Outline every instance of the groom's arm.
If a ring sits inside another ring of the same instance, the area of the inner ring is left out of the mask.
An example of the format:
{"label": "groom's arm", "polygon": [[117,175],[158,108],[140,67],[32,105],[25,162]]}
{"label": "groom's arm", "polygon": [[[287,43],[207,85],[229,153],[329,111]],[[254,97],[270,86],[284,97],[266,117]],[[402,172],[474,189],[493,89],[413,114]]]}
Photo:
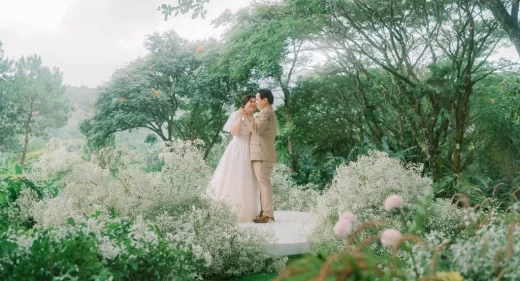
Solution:
{"label": "groom's arm", "polygon": [[269,115],[261,112],[258,116],[257,118],[251,117],[250,118],[246,117],[244,121],[244,125],[250,130],[255,133],[259,135],[261,135],[266,132],[270,121]]}

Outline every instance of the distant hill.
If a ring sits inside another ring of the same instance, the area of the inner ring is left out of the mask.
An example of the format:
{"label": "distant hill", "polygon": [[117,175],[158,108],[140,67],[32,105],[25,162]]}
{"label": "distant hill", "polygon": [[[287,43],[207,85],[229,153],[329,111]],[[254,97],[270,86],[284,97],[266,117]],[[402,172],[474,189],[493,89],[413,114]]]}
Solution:
{"label": "distant hill", "polygon": [[83,86],[78,87],[74,86],[66,86],[65,94],[71,101],[74,106],[74,111],[80,110],[86,113],[92,112],[93,108],[96,98],[96,89]]}
{"label": "distant hill", "polygon": [[79,124],[90,115],[93,111],[96,98],[96,89],[83,86],[79,87],[73,86],[66,86],[65,95],[69,98],[71,103],[73,106],[73,110],[67,124],[63,127],[59,128],[47,128],[48,137],[66,140],[79,139],[83,139],[84,137],[79,130]]}

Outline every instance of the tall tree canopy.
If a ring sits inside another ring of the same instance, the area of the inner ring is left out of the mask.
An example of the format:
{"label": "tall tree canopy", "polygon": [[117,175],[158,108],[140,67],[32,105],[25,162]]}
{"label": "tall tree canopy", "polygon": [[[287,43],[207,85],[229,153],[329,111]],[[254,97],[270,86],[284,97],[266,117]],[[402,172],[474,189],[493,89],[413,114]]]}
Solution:
{"label": "tall tree canopy", "polygon": [[16,113],[16,106],[15,106],[12,88],[10,83],[12,79],[12,61],[5,57],[2,47],[2,43],[0,40],[0,151],[11,149],[17,142],[17,134],[19,131],[19,127],[17,127],[17,118],[19,117]]}
{"label": "tall tree canopy", "polygon": [[70,102],[64,95],[65,90],[63,82],[62,74],[58,68],[51,69],[42,64],[42,60],[40,56],[23,57],[15,63],[15,74],[13,80],[14,95],[18,119],[22,121],[18,123],[18,126],[22,126],[24,135],[24,147],[22,157],[20,163],[23,168],[30,136],[41,136],[46,134],[45,128],[55,128],[65,125],[70,114],[71,108]]}
{"label": "tall tree canopy", "polygon": [[520,0],[479,0],[482,5],[483,5],[491,11],[494,17],[501,27],[506,33],[508,37],[513,44],[519,56],[520,56],[520,35],[519,12]]}
{"label": "tall tree canopy", "polygon": [[95,115],[83,123],[81,127],[83,133],[87,136],[89,144],[95,147],[105,146],[111,143],[116,132],[145,127],[151,131],[150,140],[156,136],[166,143],[175,139],[192,140],[199,139],[205,142],[206,157],[211,148],[219,139],[219,133],[226,119],[227,107],[234,99],[237,93],[245,88],[231,80],[225,69],[217,69],[211,66],[219,55],[219,44],[213,41],[199,42],[189,42],[181,38],[175,32],[167,32],[160,34],[156,33],[148,37],[145,44],[149,52],[147,56],[136,60],[114,73],[109,82],[99,88],[98,99],[95,103]]}
{"label": "tall tree canopy", "polygon": [[[520,57],[520,29],[519,14],[520,0],[473,0],[472,2],[479,3],[491,12],[496,21],[500,24],[501,29],[505,32],[515,48]],[[209,0],[187,0],[183,1],[179,1],[178,5],[162,4],[158,9],[164,15],[164,19],[167,20],[173,13],[175,17],[180,14],[185,14],[191,11],[192,13],[192,18],[196,18],[200,16],[204,19],[207,12],[205,5],[211,1]]]}
{"label": "tall tree canopy", "polygon": [[[278,137],[279,143],[285,143],[302,184],[324,176],[330,178],[338,159],[348,161],[370,148],[383,150],[406,161],[424,162],[426,174],[431,175],[436,183],[442,186],[452,186],[467,179],[466,175],[480,171],[499,177],[506,175],[512,165],[501,165],[496,157],[478,156],[474,149],[490,151],[490,139],[483,129],[492,125],[489,118],[482,118],[484,112],[488,112],[487,116],[502,117],[500,130],[507,127],[510,135],[516,136],[511,127],[518,118],[518,110],[506,107],[516,104],[518,78],[506,71],[513,64],[502,61],[494,63],[490,58],[500,44],[509,41],[515,43],[518,24],[518,1],[444,0],[433,1],[425,0],[284,0],[254,4],[235,13],[226,12],[214,23],[227,25],[228,29],[224,35],[225,46],[220,65],[231,67],[233,77],[242,80],[257,80],[266,79],[283,90],[285,104],[276,111],[283,131]],[[295,81],[291,61],[301,65],[300,54],[312,54],[319,53],[326,58],[320,70]],[[204,8],[206,1],[181,1],[175,9],[182,13]],[[513,136],[500,147],[516,146]],[[486,171],[477,161],[482,161],[494,166]],[[516,161],[516,155],[507,161]],[[501,82],[499,76],[508,77]],[[319,162],[322,167],[315,171]]]}
{"label": "tall tree canopy", "polygon": [[[442,176],[441,171],[447,168],[458,174],[463,168],[465,143],[464,135],[467,129],[471,98],[475,95],[474,86],[497,69],[486,62],[502,38],[497,30],[498,24],[484,12],[476,2],[471,0],[409,1],[388,0],[384,1],[360,0],[349,2],[333,0],[326,1],[294,0],[289,2],[302,18],[313,18],[322,28],[319,34],[322,47],[329,50],[329,57],[336,62],[345,75],[359,78],[357,85],[360,100],[369,106],[374,102],[363,97],[368,90],[376,90],[393,110],[393,115],[397,117],[395,124],[400,128],[378,132],[384,125],[375,123],[371,128],[374,143],[380,143],[383,135],[391,137],[394,141],[390,143],[394,149],[402,146],[403,134],[409,132],[427,158],[428,168],[436,181]],[[375,67],[381,69],[386,77],[382,81],[369,70]],[[367,87],[363,85],[362,80],[367,80]]]}
{"label": "tall tree canopy", "polygon": [[[307,40],[312,26],[292,17],[291,11],[287,6],[278,3],[270,4],[254,4],[235,13],[226,12],[214,22],[218,26],[224,25],[227,29],[223,37],[225,44],[221,58],[220,65],[230,68],[233,79],[240,81],[268,81],[272,83],[272,88],[281,88],[282,94],[285,128],[291,128],[291,89],[295,82],[297,72],[310,62],[309,54],[305,50]],[[281,146],[288,154],[288,161],[292,168],[296,168],[292,154],[292,142],[289,135]]]}

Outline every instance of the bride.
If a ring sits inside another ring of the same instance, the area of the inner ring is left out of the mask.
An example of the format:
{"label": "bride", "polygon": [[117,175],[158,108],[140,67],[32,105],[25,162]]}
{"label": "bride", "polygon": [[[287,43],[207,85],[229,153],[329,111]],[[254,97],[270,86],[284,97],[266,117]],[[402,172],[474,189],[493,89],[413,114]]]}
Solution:
{"label": "bride", "polygon": [[[251,165],[249,150],[249,143],[251,135],[251,131],[244,126],[240,120],[238,111],[233,112],[224,126],[223,130],[232,134],[233,138],[227,147],[215,171],[211,180],[210,189],[214,198],[229,203],[240,222],[250,222],[257,217],[260,211],[260,201],[259,190]],[[256,108],[255,100],[255,96],[249,95],[242,100],[241,106],[248,115],[252,115]]]}

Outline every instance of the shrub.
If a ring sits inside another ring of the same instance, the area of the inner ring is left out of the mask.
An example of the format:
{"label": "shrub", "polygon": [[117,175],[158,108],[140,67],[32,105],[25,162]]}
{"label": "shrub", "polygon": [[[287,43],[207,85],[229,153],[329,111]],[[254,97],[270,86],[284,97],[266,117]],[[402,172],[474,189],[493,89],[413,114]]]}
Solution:
{"label": "shrub", "polygon": [[261,271],[278,272],[285,264],[285,258],[268,258],[265,252],[265,246],[272,243],[274,236],[268,232],[260,232],[256,229],[239,227],[236,222],[236,216],[230,214],[230,209],[225,203],[208,200],[201,200],[202,204],[193,207],[192,212],[185,212],[174,217],[169,213],[162,214],[157,220],[158,225],[167,232],[178,231],[191,234],[194,242],[202,247],[213,257],[212,263],[203,273],[207,277],[239,276]]}
{"label": "shrub", "polygon": [[[310,238],[314,250],[328,252],[335,251],[345,246],[346,241],[336,239],[332,230],[340,214],[347,211],[355,213],[359,223],[371,220],[383,220],[389,222],[389,227],[404,230],[412,226],[412,219],[416,214],[415,203],[432,195],[432,181],[428,178],[421,176],[421,166],[417,165],[404,166],[399,160],[390,158],[386,153],[377,151],[370,151],[368,155],[360,156],[356,162],[351,162],[347,165],[340,166],[330,188],[318,199],[317,206],[312,210],[314,219],[318,222]],[[429,212],[425,223],[430,231],[440,227],[439,231],[443,231],[447,221],[456,220],[457,216],[456,212],[451,212],[451,205],[444,201],[434,201],[430,208],[434,212]],[[392,194],[396,194],[405,198],[404,209],[408,211],[404,221],[383,210],[383,201]],[[455,224],[455,228],[459,225]]]}
{"label": "shrub", "polygon": [[[222,203],[214,202],[204,195],[212,172],[210,167],[205,164],[202,156],[191,142],[173,142],[160,156],[164,164],[160,172],[146,172],[135,166],[125,166],[117,168],[117,176],[91,162],[81,161],[67,168],[67,172],[63,173],[60,183],[64,188],[57,197],[45,199],[33,205],[31,212],[40,226],[47,227],[63,225],[69,218],[77,220],[101,210],[100,220],[107,220],[112,216],[133,220],[141,217],[147,224],[158,225],[161,230],[176,237],[183,236],[187,244],[205,252],[214,262],[201,273],[207,276],[229,276],[258,271],[279,269],[284,260],[280,259],[267,260],[264,253],[265,245],[271,242],[269,235],[240,229],[234,216],[229,208]],[[44,178],[47,176],[39,174],[38,177]]]}
{"label": "shrub", "polygon": [[5,280],[65,280],[195,280],[200,279],[199,270],[206,265],[209,260],[205,258],[203,254],[198,254],[182,241],[173,239],[173,236],[164,235],[156,229],[150,229],[143,225],[123,220],[115,220],[104,222],[91,218],[77,224],[70,220],[66,225],[44,229],[36,229],[30,232],[18,231],[10,229],[6,232],[0,233],[0,251],[2,258],[0,262],[0,279]]}
{"label": "shrub", "polygon": [[316,206],[317,199],[321,193],[307,186],[295,186],[295,184],[287,173],[287,166],[280,164],[276,164],[273,171],[272,181],[274,197],[274,205],[277,210],[305,211],[309,211]]}

